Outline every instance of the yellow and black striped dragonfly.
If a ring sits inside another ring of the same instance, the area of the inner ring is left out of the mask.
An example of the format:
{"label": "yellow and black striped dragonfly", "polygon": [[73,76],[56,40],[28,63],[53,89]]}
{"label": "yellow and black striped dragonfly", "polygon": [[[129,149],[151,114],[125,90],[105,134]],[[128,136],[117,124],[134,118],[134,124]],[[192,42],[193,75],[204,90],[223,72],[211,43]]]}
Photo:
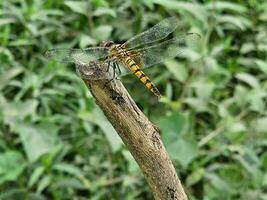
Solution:
{"label": "yellow and black striped dragonfly", "polygon": [[[111,76],[110,80],[112,80],[116,77],[129,73],[135,74],[140,80],[152,93],[158,97],[162,96],[157,88],[145,74],[142,70],[145,68],[152,66],[163,61],[164,60],[172,58],[183,52],[187,41],[193,41],[201,37],[195,33],[189,33],[176,37],[170,37],[171,33],[176,29],[178,25],[176,17],[171,17],[163,20],[149,29],[141,33],[122,44],[115,44],[111,42],[105,47],[94,47],[83,49],[51,49],[46,52],[46,56],[57,60],[61,62],[71,62],[77,64],[87,64],[94,61],[107,63],[107,71],[111,70]],[[83,76],[83,79],[103,79],[103,76]]]}

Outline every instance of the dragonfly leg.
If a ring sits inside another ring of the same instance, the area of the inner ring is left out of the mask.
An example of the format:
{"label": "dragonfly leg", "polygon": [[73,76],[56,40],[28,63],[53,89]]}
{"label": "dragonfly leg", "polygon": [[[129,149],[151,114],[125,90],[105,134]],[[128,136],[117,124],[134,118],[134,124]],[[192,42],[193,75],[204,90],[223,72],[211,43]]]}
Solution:
{"label": "dragonfly leg", "polygon": [[117,63],[115,62],[114,61],[112,65],[113,73],[112,78],[109,80],[104,84],[104,89],[107,85],[108,84],[115,79],[118,80],[118,76],[116,76],[116,68],[118,68],[118,74],[121,74],[121,72]]}
{"label": "dragonfly leg", "polygon": [[120,74],[122,73],[120,68],[117,62],[115,62],[116,68],[118,69],[118,73],[116,77],[117,81],[118,80],[118,76],[122,75]]}
{"label": "dragonfly leg", "polygon": [[111,61],[109,59],[107,69],[106,73],[107,72],[108,72],[110,68],[110,65]]}
{"label": "dragonfly leg", "polygon": [[116,62],[113,62],[112,69],[113,67],[113,75],[112,79],[113,81],[116,77],[115,78],[116,72]]}

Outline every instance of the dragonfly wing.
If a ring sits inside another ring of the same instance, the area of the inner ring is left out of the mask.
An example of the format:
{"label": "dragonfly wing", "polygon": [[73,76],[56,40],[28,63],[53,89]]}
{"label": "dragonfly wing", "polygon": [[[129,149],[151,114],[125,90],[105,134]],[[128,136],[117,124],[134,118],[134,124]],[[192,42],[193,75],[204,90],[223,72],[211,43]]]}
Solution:
{"label": "dragonfly wing", "polygon": [[175,17],[171,17],[163,20],[151,28],[130,39],[123,44],[129,49],[131,49],[141,45],[143,45],[157,41],[165,38],[177,28],[178,24],[177,20]]}
{"label": "dragonfly wing", "polygon": [[75,63],[86,64],[92,61],[96,61],[96,60],[107,57],[108,53],[108,47],[91,47],[93,48],[79,49],[59,49],[61,48],[55,49],[51,49],[49,50],[45,53],[46,57],[54,59],[60,62],[69,63]]}
{"label": "dragonfly wing", "polygon": [[193,42],[197,41],[200,37],[198,34],[194,33],[188,33],[184,35],[179,37],[175,37],[173,38],[152,46],[143,48],[138,50],[130,50],[128,54],[131,55],[131,56],[140,67],[141,68],[146,68],[161,62],[165,60],[173,58],[178,55],[182,53],[185,50],[187,41]]}

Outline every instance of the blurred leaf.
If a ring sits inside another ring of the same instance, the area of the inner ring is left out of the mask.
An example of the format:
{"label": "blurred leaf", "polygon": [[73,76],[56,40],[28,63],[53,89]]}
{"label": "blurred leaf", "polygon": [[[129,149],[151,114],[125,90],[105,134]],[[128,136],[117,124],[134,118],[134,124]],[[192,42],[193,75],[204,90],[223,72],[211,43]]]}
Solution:
{"label": "blurred leaf", "polygon": [[220,176],[221,177],[223,177],[224,181],[233,189],[237,189],[242,188],[243,185],[244,187],[243,181],[245,177],[245,174],[242,174],[242,171],[239,166],[232,164],[228,164],[230,165],[225,165],[219,170]]}
{"label": "blurred leaf", "polygon": [[73,11],[77,13],[82,14],[86,16],[87,16],[88,12],[87,14],[87,9],[88,3],[84,1],[66,1],[63,3],[67,6]]}
{"label": "blurred leaf", "polygon": [[248,93],[248,89],[241,85],[237,85],[235,89],[235,99],[236,103],[240,106],[245,106],[247,103],[246,97]]}
{"label": "blurred leaf", "polygon": [[94,10],[93,15],[94,16],[109,15],[115,18],[117,15],[116,16],[116,11],[110,8],[100,7],[101,8],[96,8],[98,9]]}
{"label": "blurred leaf", "polygon": [[68,173],[77,177],[78,178],[82,176],[83,176],[83,174],[81,170],[73,165],[66,163],[59,163],[55,165],[54,164],[53,169],[54,169],[59,171]]}
{"label": "blurred leaf", "polygon": [[36,117],[36,111],[38,104],[39,103],[35,100],[28,100],[24,102],[12,102],[7,104],[3,106],[4,119],[4,123],[12,127],[17,123],[25,118],[25,117],[30,116],[33,121]]}
{"label": "blurred leaf", "polygon": [[190,106],[194,109],[197,111],[195,112],[205,112],[209,110],[208,106],[207,102],[208,103],[206,100],[198,98],[186,98],[185,97],[184,102]]}
{"label": "blurred leaf", "polygon": [[263,117],[261,118],[257,118],[255,122],[253,124],[255,131],[260,132],[267,132],[266,126],[267,122],[267,117]]}
{"label": "blurred leaf", "polygon": [[28,187],[29,187],[31,188],[38,180],[43,174],[45,169],[44,168],[43,166],[40,166],[36,168],[30,177],[30,179],[28,183]]}
{"label": "blurred leaf", "polygon": [[224,11],[222,10],[228,10],[233,11],[239,13],[243,13],[247,11],[247,8],[243,6],[241,5],[243,4],[238,4],[233,2],[223,1],[218,1],[214,2],[211,2],[207,4],[206,3],[207,8],[212,9]]}
{"label": "blurred leaf", "polygon": [[109,25],[101,25],[97,27],[93,30],[93,31],[94,38],[98,38],[96,39],[99,41],[107,40],[110,36],[113,28]]}
{"label": "blurred leaf", "polygon": [[108,7],[108,2],[105,0],[91,0],[93,6],[96,7]]}
{"label": "blurred leaf", "polygon": [[245,54],[255,50],[255,45],[252,43],[244,43],[241,48],[240,51],[241,54]]}
{"label": "blurred leaf", "polygon": [[[231,191],[232,190],[230,186],[228,186],[226,182],[221,178],[217,175],[213,173],[206,173],[205,176],[211,184],[212,186],[218,190],[218,192],[226,192],[224,193],[229,194]],[[220,195],[222,197],[225,195],[222,195],[224,194]]]}
{"label": "blurred leaf", "polygon": [[1,192],[0,196],[1,200],[8,200],[19,199],[23,199],[25,197],[26,193],[25,189],[17,188],[10,188],[8,189],[3,192]]}
{"label": "blurred leaf", "polygon": [[266,75],[267,75],[267,65],[266,61],[265,61],[258,59],[256,60],[255,61],[255,62],[261,71]]}
{"label": "blurred leaf", "polygon": [[150,10],[154,9],[153,1],[151,0],[142,0],[142,3],[150,9],[152,9]]}
{"label": "blurred leaf", "polygon": [[179,1],[167,0],[153,0],[151,1],[155,4],[158,4],[168,9],[178,11],[176,12],[181,12],[181,10],[184,10],[190,13],[205,24],[206,26],[208,16],[207,13],[207,12],[203,6],[199,4],[182,1],[177,2]]}
{"label": "blurred leaf", "polygon": [[186,180],[186,183],[187,187],[191,186],[195,184],[201,180],[203,178],[205,171],[203,168],[200,168],[195,171],[192,172],[194,173],[189,174],[189,175]]}
{"label": "blurred leaf", "polygon": [[7,24],[16,23],[16,20],[13,18],[1,18],[0,21],[0,26],[6,25]]}
{"label": "blurred leaf", "polygon": [[40,193],[46,188],[47,188],[47,187],[50,183],[51,181],[51,177],[49,176],[44,176],[40,181],[38,185],[37,192]]}
{"label": "blurred leaf", "polygon": [[229,25],[231,24],[243,31],[246,30],[247,27],[251,26],[251,22],[247,19],[242,17],[233,16],[229,15],[223,15],[219,17],[218,20],[219,23],[225,23]]}
{"label": "blurred leaf", "polygon": [[245,125],[241,122],[234,122],[236,123],[231,123],[231,124],[227,126],[227,130],[225,132],[226,137],[233,143],[237,140],[241,138],[241,137],[245,135],[243,134],[247,129]]}
{"label": "blurred leaf", "polygon": [[44,125],[29,125],[31,124],[20,122],[22,123],[17,123],[14,127],[14,131],[18,133],[19,133],[19,135],[25,150],[28,158],[30,162],[32,162],[36,161],[39,157],[48,152],[54,147],[55,147],[56,137],[57,128],[52,124],[48,123],[43,126]]}
{"label": "blurred leaf", "polygon": [[260,112],[260,113],[264,111],[265,106],[264,103],[264,99],[262,99],[266,97],[266,92],[260,89],[253,89],[255,90],[251,90],[246,96],[246,99],[247,101],[250,105],[250,107],[252,110]]}
{"label": "blurred leaf", "polygon": [[[4,47],[1,47],[0,45],[0,63],[4,63],[5,62],[4,59],[5,58],[8,60],[6,61],[14,62],[14,56],[10,50]],[[1,79],[5,80],[4,79],[1,74]],[[8,83],[5,83],[2,81],[0,81],[4,83],[1,84],[5,84],[5,85]],[[1,70],[0,72],[2,73]]]}
{"label": "blurred leaf", "polygon": [[164,62],[164,63],[168,69],[175,77],[175,78],[181,82],[183,82],[187,79],[188,75],[188,72],[183,64],[176,62],[178,61],[172,60],[168,60]]}
{"label": "blurred leaf", "polygon": [[95,45],[97,44],[97,41],[87,35],[82,34],[80,38],[79,45],[81,48],[84,48],[88,46]]}
{"label": "blurred leaf", "polygon": [[245,147],[238,147],[243,151],[233,157],[244,167],[250,174],[252,174],[257,171],[257,167],[258,167],[260,163],[259,159],[255,153],[255,152],[252,151],[252,149],[248,148],[244,146]]}
{"label": "blurred leaf", "polygon": [[213,83],[209,82],[208,83],[206,82],[201,81],[193,83],[193,86],[195,89],[197,96],[198,97],[205,100],[205,99],[209,99],[211,96],[215,86],[214,85]]}
{"label": "blurred leaf", "polygon": [[19,152],[11,151],[6,151],[5,153],[1,153],[0,156],[0,184],[10,181],[16,181],[26,167],[26,164],[22,156]]}
{"label": "blurred leaf", "polygon": [[176,112],[172,112],[170,115],[166,116],[162,116],[159,123],[160,130],[162,130],[164,143],[168,144],[178,140],[185,129],[185,128],[187,124],[186,117],[181,113]]}
{"label": "blurred leaf", "polygon": [[15,67],[11,68],[0,74],[0,90],[6,86],[9,82],[12,79],[23,72],[24,69],[21,67]]}
{"label": "blurred leaf", "polygon": [[236,78],[242,81],[243,81],[249,85],[254,88],[259,88],[259,83],[257,79],[253,76],[249,74],[245,73],[238,73],[236,76]]}
{"label": "blurred leaf", "polygon": [[105,135],[111,147],[113,152],[115,152],[119,150],[123,144],[121,139],[118,135],[117,133],[112,126],[107,120],[103,114],[99,109],[95,109],[93,112],[89,113],[86,112],[82,113],[79,114],[79,117],[87,121],[89,121],[95,124],[101,128]]}
{"label": "blurred leaf", "polygon": [[180,139],[173,140],[171,143],[167,144],[166,143],[166,148],[172,160],[178,160],[181,165],[185,168],[197,157],[198,153],[198,151],[197,142],[193,140],[185,139],[180,138]]}
{"label": "blurred leaf", "polygon": [[19,40],[11,41],[9,44],[9,46],[22,46],[33,45],[33,41],[32,41],[25,39],[17,39]]}

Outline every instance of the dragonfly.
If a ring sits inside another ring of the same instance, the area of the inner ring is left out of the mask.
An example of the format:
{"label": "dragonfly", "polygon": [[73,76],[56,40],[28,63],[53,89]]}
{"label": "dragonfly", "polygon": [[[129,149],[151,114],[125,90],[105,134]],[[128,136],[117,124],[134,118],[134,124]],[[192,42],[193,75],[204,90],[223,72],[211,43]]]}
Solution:
{"label": "dragonfly", "polygon": [[[131,73],[135,75],[146,87],[149,90],[156,96],[160,98],[161,94],[156,86],[144,72],[143,69],[147,68],[162,62],[162,61],[173,58],[185,51],[187,41],[195,41],[199,39],[200,35],[196,33],[186,33],[182,35],[170,37],[177,27],[178,25],[178,20],[174,17],[169,17],[161,21],[149,29],[139,34],[122,44],[116,44],[112,42],[107,43],[105,47],[92,47],[84,49],[71,49],[57,48],[51,49],[46,52],[47,57],[66,63],[73,63],[77,65],[85,65],[88,67],[91,65],[86,65],[91,62],[105,63],[107,67],[107,72],[109,71],[111,75],[110,81],[120,76]],[[82,79],[107,79],[103,75],[95,76],[89,75],[82,75]]]}

